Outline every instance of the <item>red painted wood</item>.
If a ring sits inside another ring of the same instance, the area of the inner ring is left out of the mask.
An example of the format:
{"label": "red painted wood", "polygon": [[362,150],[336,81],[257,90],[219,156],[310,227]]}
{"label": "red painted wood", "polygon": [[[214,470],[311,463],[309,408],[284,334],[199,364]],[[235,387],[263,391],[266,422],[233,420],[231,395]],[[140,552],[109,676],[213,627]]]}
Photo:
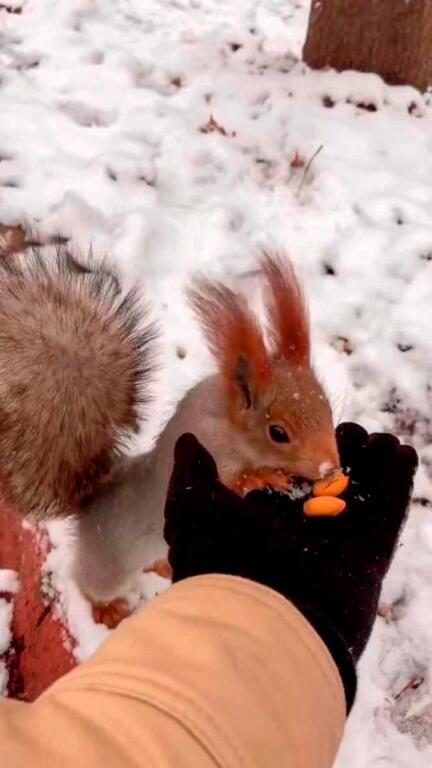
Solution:
{"label": "red painted wood", "polygon": [[8,694],[12,697],[33,701],[53,682],[74,667],[76,663],[71,652],[65,646],[65,642],[70,641],[66,630],[54,614],[52,607],[44,601],[41,592],[41,568],[51,545],[46,534],[38,533],[36,537],[32,531],[23,528],[21,519],[4,507],[0,507],[0,568],[15,569],[20,580],[19,592],[13,596],[14,609],[13,616],[13,645],[7,659],[9,670]]}

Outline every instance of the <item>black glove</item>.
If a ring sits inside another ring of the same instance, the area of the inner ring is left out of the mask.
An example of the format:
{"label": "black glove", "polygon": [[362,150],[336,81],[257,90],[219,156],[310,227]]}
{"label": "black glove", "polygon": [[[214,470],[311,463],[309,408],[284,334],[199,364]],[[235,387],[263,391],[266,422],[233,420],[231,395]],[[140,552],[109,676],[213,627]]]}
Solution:
{"label": "black glove", "polygon": [[320,634],[335,659],[343,680],[349,710],[355,694],[355,663],[364,649],[375,618],[382,581],[389,567],[407,511],[417,460],[415,449],[400,444],[397,438],[386,434],[369,436],[364,429],[354,424],[343,424],[336,431],[342,466],[352,479],[345,495],[347,511],[335,518],[310,518],[303,514],[303,499],[293,500],[288,496],[274,492],[256,491],[242,499],[220,483],[214,461],[192,435],[185,435],[178,441],[175,452],[175,465],[167,499],[165,532],[174,581],[204,573],[224,573],[248,578],[275,589],[295,604]]}

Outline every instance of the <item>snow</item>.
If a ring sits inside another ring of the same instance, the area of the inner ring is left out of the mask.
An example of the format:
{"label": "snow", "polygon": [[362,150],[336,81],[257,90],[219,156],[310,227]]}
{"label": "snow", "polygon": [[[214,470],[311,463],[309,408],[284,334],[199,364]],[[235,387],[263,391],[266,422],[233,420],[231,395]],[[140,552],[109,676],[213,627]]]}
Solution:
{"label": "snow", "polygon": [[[26,221],[47,237],[60,234],[71,237],[75,246],[113,257],[127,285],[138,281],[164,327],[162,365],[153,415],[136,448],[146,448],[184,390],[209,370],[211,363],[181,293],[193,270],[224,277],[244,288],[259,307],[255,257],[260,247],[286,249],[297,266],[310,300],[317,366],[331,393],[336,418],[353,417],[370,429],[390,429],[418,447],[422,458],[410,520],[382,597],[382,613],[360,667],[359,693],[338,761],[338,768],[426,768],[432,758],[432,427],[431,423],[432,323],[430,312],[432,296],[432,110],[412,88],[390,88],[374,75],[310,71],[298,60],[307,23],[308,0],[116,0],[26,0],[17,14],[0,11],[0,223],[13,224]],[[59,609],[77,640],[77,658],[87,658],[108,632],[91,621],[89,607],[67,575],[73,538],[67,526],[56,524],[49,528],[55,544],[46,565],[47,588],[61,591]],[[131,605],[145,602],[164,584],[143,575],[130,597]]]}
{"label": "snow", "polygon": [[19,584],[18,577],[15,571],[8,569],[0,569],[0,593],[8,593],[12,595],[16,593],[19,588]]}
{"label": "snow", "polygon": [[4,654],[7,650],[10,644],[11,638],[11,631],[10,627],[12,616],[12,604],[3,599],[0,599],[0,655]]}
{"label": "snow", "polygon": [[0,697],[6,695],[7,691],[8,676],[8,672],[7,667],[5,662],[0,660]]}
{"label": "snow", "polygon": [[11,629],[13,610],[12,596],[17,592],[19,585],[17,574],[13,571],[8,569],[0,569],[0,697],[7,694],[8,673],[6,657],[12,638],[12,633]]}

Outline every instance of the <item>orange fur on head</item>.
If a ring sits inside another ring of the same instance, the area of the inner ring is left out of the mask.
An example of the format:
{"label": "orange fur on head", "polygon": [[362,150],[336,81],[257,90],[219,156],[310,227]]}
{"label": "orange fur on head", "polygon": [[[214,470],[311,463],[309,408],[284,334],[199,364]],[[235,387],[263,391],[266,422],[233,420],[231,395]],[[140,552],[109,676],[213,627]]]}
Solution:
{"label": "orange fur on head", "polygon": [[293,268],[289,261],[283,261],[279,258],[265,253],[262,259],[262,268],[270,289],[270,295],[267,301],[267,308],[271,325],[271,333],[276,355],[299,365],[309,365],[310,359],[310,339],[308,314],[305,299]]}
{"label": "orange fur on head", "polygon": [[235,397],[238,388],[242,389],[243,377],[248,377],[254,387],[268,386],[271,378],[271,361],[255,316],[247,305],[246,299],[220,283],[203,279],[195,281],[195,287],[188,292],[192,307],[199,319],[210,349],[217,361],[222,374],[227,381],[232,397]]}

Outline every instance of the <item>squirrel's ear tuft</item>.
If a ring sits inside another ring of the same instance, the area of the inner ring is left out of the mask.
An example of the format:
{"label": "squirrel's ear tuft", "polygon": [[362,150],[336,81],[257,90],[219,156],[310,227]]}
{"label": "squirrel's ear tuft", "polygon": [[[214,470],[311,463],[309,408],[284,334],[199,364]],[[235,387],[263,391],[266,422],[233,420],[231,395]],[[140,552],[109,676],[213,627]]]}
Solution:
{"label": "squirrel's ear tuft", "polygon": [[271,378],[271,360],[256,318],[248,306],[245,298],[220,283],[201,279],[196,281],[188,294],[191,305],[199,320],[211,351],[216,359],[221,373],[226,380],[231,398],[237,402],[240,395],[243,407],[249,408],[254,404],[260,390],[269,385]]}
{"label": "squirrel's ear tuft", "polygon": [[284,259],[264,253],[261,261],[262,267],[269,289],[269,294],[266,304],[270,322],[275,354],[299,365],[310,365],[310,343],[309,320],[306,302],[301,288],[292,265],[288,259]]}

